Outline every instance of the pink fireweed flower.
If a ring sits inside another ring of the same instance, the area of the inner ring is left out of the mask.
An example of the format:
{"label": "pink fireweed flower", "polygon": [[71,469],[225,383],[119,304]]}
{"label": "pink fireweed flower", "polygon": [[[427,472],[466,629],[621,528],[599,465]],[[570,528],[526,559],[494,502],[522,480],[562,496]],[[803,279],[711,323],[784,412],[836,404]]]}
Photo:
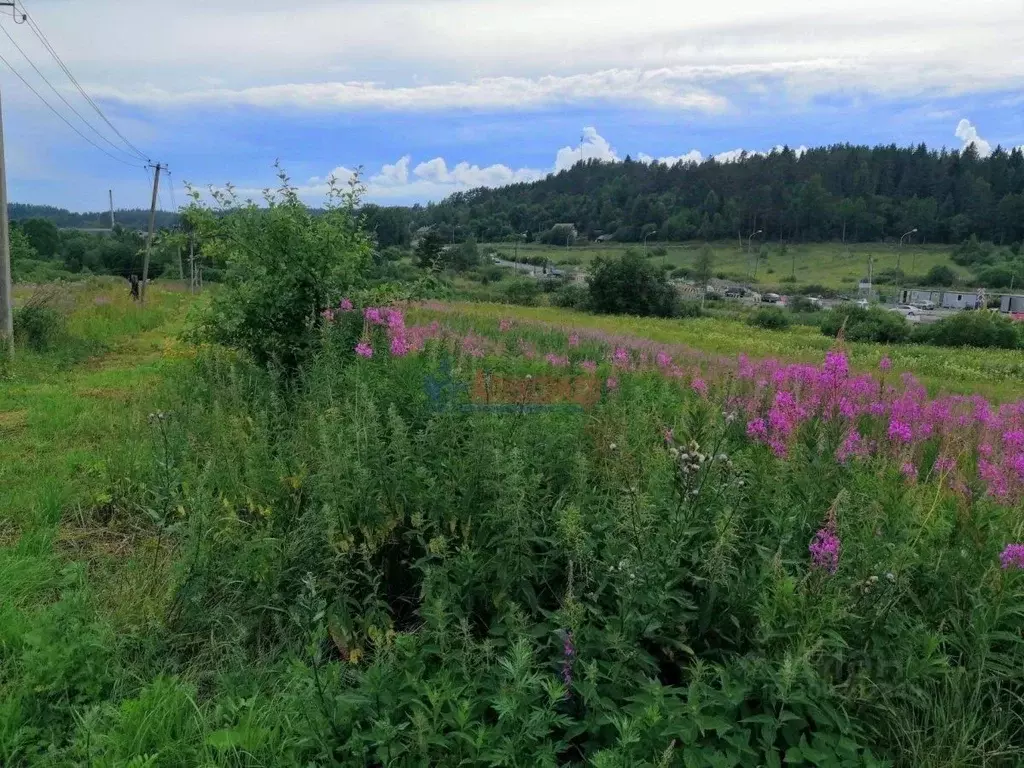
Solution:
{"label": "pink fireweed flower", "polygon": [[613,377],[608,377],[605,382],[606,388],[610,391],[614,391],[618,389],[619,383],[617,378]]}
{"label": "pink fireweed flower", "polygon": [[499,321],[499,331],[504,333],[509,331],[513,326],[513,320],[505,318]]}
{"label": "pink fireweed flower", "polygon": [[703,397],[706,397],[708,393],[708,385],[703,379],[698,377],[691,382],[691,386],[693,390]]}
{"label": "pink fireweed flower", "polygon": [[835,574],[838,568],[841,550],[841,542],[832,525],[827,525],[816,532],[808,547],[812,560],[813,567],[823,570],[830,574]]}
{"label": "pink fireweed flower", "polygon": [[592,373],[596,372],[597,368],[597,364],[593,361],[585,360],[580,363],[580,368],[588,373]]}
{"label": "pink fireweed flower", "polygon": [[625,349],[621,347],[617,347],[612,354],[611,360],[614,366],[619,367],[628,367],[630,360],[629,352]]}
{"label": "pink fireweed flower", "polygon": [[557,355],[553,353],[550,353],[545,356],[546,361],[551,365],[555,367],[563,367],[568,365],[568,358],[566,357]]}
{"label": "pink fireweed flower", "polygon": [[746,430],[746,433],[749,438],[757,440],[766,440],[768,433],[767,424],[764,418],[757,418],[748,422]]}
{"label": "pink fireweed flower", "polygon": [[381,310],[375,307],[369,307],[364,310],[364,319],[371,324],[378,325],[383,324],[383,320]]}
{"label": "pink fireweed flower", "polygon": [[396,330],[404,328],[404,315],[400,310],[388,309],[384,309],[383,316],[385,323],[389,329]]}
{"label": "pink fireweed flower", "polygon": [[373,349],[369,343],[365,341],[360,341],[355,347],[356,354],[364,358],[371,358],[373,355]]}
{"label": "pink fireweed flower", "polygon": [[674,441],[674,432],[672,428],[665,428],[663,431],[663,436],[666,444],[671,445]]}
{"label": "pink fireweed flower", "polygon": [[568,345],[571,347],[577,347],[580,342],[580,336],[576,333],[572,333],[568,338]]}
{"label": "pink fireweed flower", "polygon": [[891,359],[887,356],[883,356],[879,362],[879,369],[884,372],[891,370],[892,364]]}
{"label": "pink fireweed flower", "polygon": [[659,351],[656,356],[656,361],[657,365],[661,368],[666,368],[670,366],[672,362],[671,356],[663,351]]}
{"label": "pink fireweed flower", "polygon": [[846,463],[850,457],[857,456],[862,456],[866,451],[866,446],[861,436],[856,430],[852,430],[846,437],[841,446],[837,449],[836,458],[840,463]]}
{"label": "pink fireweed flower", "polygon": [[410,345],[404,335],[398,334],[391,338],[390,351],[393,356],[400,357],[405,356],[410,350]]}
{"label": "pink fireweed flower", "polygon": [[1017,543],[1015,544],[1007,544],[1000,556],[1001,566],[1004,570],[1014,569],[1019,570],[1024,570],[1024,544]]}
{"label": "pink fireweed flower", "polygon": [[899,440],[903,442],[910,442],[913,436],[910,426],[894,418],[890,422],[888,433],[889,439]]}
{"label": "pink fireweed flower", "polygon": [[329,322],[333,321],[334,317],[334,311],[331,309],[325,309],[320,313],[322,318]]}
{"label": "pink fireweed flower", "polygon": [[346,312],[353,310],[353,302],[348,298],[346,297],[341,300],[339,307],[341,311]]}
{"label": "pink fireweed flower", "polygon": [[916,467],[910,462],[904,462],[901,466],[901,473],[909,480],[916,480],[918,473]]}

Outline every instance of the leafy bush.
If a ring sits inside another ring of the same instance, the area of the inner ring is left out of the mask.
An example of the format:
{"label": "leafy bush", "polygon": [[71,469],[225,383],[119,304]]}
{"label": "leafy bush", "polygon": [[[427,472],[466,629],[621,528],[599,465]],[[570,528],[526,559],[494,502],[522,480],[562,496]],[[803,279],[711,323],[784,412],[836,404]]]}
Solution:
{"label": "leafy bush", "polygon": [[507,282],[501,286],[501,293],[506,303],[528,306],[536,304],[542,289],[536,279],[518,278]]}
{"label": "leafy bush", "polygon": [[627,253],[616,259],[597,258],[592,269],[589,282],[590,306],[596,312],[608,314],[627,314],[649,316],[671,317],[678,312],[678,298],[674,289],[667,281],[663,272],[635,253]]}
{"label": "leafy bush", "polygon": [[677,316],[681,318],[697,318],[703,316],[704,313],[699,302],[690,300],[692,301],[679,301]]}
{"label": "leafy bush", "polygon": [[917,342],[949,347],[966,347],[1016,349],[1023,345],[1019,325],[995,312],[984,311],[964,311],[929,325],[920,325],[913,331],[913,340]]}
{"label": "leafy bush", "polygon": [[806,297],[797,295],[790,297],[787,309],[792,313],[808,313],[817,311],[818,307]]}
{"label": "leafy bush", "polygon": [[948,266],[944,265],[935,265],[929,270],[924,279],[925,283],[929,285],[947,287],[955,284],[958,278],[956,272]]}
{"label": "leafy bush", "polygon": [[1000,265],[987,267],[978,271],[976,275],[977,282],[983,287],[1000,289],[1008,288],[1012,285],[1024,285],[1024,265],[1008,263]]}
{"label": "leafy bush", "polygon": [[291,373],[309,356],[324,309],[336,305],[348,291],[360,284],[370,264],[372,249],[354,214],[362,188],[355,177],[344,192],[332,177],[324,210],[316,214],[307,208],[283,171],[278,167],[279,190],[266,193],[266,208],[260,208],[253,202],[241,203],[232,186],[223,191],[214,190],[215,211],[202,203],[198,190],[190,190],[192,200],[187,214],[194,221],[205,255],[228,264],[223,288],[212,295],[209,308],[197,329],[199,337],[250,353],[261,364],[275,363]]}
{"label": "leafy bush", "polygon": [[35,291],[21,306],[15,308],[13,319],[14,331],[16,344],[22,344],[36,351],[46,351],[52,348],[66,336],[66,318],[60,306],[60,288],[49,286]]}
{"label": "leafy bush", "polygon": [[581,310],[587,308],[589,300],[589,292],[586,286],[570,284],[562,287],[554,294],[551,300],[554,305],[560,307]]}
{"label": "leafy bush", "polygon": [[663,246],[658,245],[650,249],[651,255],[655,257],[665,257],[667,254],[667,249]]}
{"label": "leafy bush", "polygon": [[780,330],[788,328],[791,322],[790,318],[783,309],[776,307],[765,307],[757,310],[751,315],[748,321],[750,325],[761,328],[771,330]]}
{"label": "leafy bush", "polygon": [[853,305],[840,305],[825,314],[820,327],[825,336],[836,337],[842,329],[845,338],[851,341],[870,341],[884,343],[902,342],[909,338],[911,330],[905,318],[897,313],[887,311],[876,307],[864,308]]}

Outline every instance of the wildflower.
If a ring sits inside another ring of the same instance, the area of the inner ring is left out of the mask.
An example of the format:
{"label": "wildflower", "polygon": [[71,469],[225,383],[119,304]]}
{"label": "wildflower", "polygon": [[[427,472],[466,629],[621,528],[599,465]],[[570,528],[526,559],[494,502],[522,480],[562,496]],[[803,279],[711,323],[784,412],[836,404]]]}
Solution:
{"label": "wildflower", "polygon": [[364,319],[371,324],[378,325],[384,324],[381,311],[379,308],[369,307],[364,310]]}
{"label": "wildflower", "polygon": [[608,377],[606,381],[606,388],[610,391],[614,391],[618,389],[619,384],[617,378],[613,377]]}
{"label": "wildflower", "polygon": [[1012,568],[1019,570],[1024,570],[1024,544],[1017,543],[1015,544],[1008,544],[1000,555],[1001,565],[1004,570],[1008,570]]}
{"label": "wildflower", "polygon": [[708,393],[708,386],[702,378],[698,377],[691,382],[691,388],[703,397],[706,397]]}
{"label": "wildflower", "polygon": [[663,432],[663,436],[665,441],[667,445],[671,445],[674,441],[674,433],[672,428],[665,428]]}
{"label": "wildflower", "polygon": [[630,361],[630,357],[628,351],[621,347],[617,347],[612,354],[612,364],[618,367],[627,367]]}
{"label": "wildflower", "polygon": [[908,480],[914,480],[917,478],[918,474],[916,467],[910,462],[904,462],[901,466],[901,472]]}
{"label": "wildflower", "polygon": [[757,418],[748,422],[746,432],[749,438],[757,440],[762,440],[767,438],[768,431],[766,421],[762,418]]}
{"label": "wildflower", "polygon": [[353,311],[353,302],[348,298],[346,297],[341,299],[339,306],[340,310],[344,312]]}
{"label": "wildflower", "polygon": [[499,331],[503,333],[507,332],[511,329],[513,324],[511,319],[501,319],[499,322]]}
{"label": "wildflower", "polygon": [[883,356],[879,362],[879,369],[884,372],[891,370],[892,364],[891,359],[887,356]]}
{"label": "wildflower", "polygon": [[360,341],[355,347],[356,354],[364,358],[371,358],[373,355],[373,350],[370,344],[365,341]]}
{"label": "wildflower", "polygon": [[568,338],[568,345],[571,347],[577,347],[580,342],[580,336],[576,333],[572,333]]}
{"label": "wildflower", "polygon": [[[575,649],[571,630],[566,630],[562,633],[563,645],[562,680],[567,688],[571,687],[573,680],[572,670],[575,653]],[[568,697],[570,693],[567,689],[566,696]]]}
{"label": "wildflower", "polygon": [[816,532],[809,546],[809,551],[811,555],[813,566],[824,570],[831,574],[837,572],[841,548],[841,542],[834,530],[834,526],[830,523]]}
{"label": "wildflower", "polygon": [[320,313],[322,318],[329,322],[333,321],[334,317],[334,311],[328,308],[324,310]]}
{"label": "wildflower", "polygon": [[580,368],[588,373],[592,373],[596,372],[597,364],[593,361],[585,360],[580,363]]}
{"label": "wildflower", "polygon": [[398,357],[405,356],[410,350],[410,346],[403,334],[396,334],[391,340],[390,350],[392,355]]}
{"label": "wildflower", "polygon": [[888,432],[889,438],[899,440],[905,442],[910,442],[913,437],[911,427],[895,418],[890,421]]}

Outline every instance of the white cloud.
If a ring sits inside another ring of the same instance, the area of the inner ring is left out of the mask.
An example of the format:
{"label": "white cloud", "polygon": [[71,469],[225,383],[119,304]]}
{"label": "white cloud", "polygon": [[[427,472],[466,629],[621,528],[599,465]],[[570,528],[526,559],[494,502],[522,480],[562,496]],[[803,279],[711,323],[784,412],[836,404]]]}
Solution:
{"label": "white cloud", "polygon": [[[616,162],[620,159],[615,151],[604,137],[600,136],[594,127],[585,127],[583,133],[582,158],[586,160],[595,159],[608,162]],[[554,168],[556,172],[570,168],[581,159],[580,146],[565,146],[557,151]]]}
{"label": "white cloud", "polygon": [[[745,157],[767,156],[768,154],[782,152],[786,147],[780,144],[774,146],[770,152],[765,152],[753,150],[736,149],[722,152],[714,155],[714,159],[720,163],[727,163],[739,161]],[[808,151],[808,147],[804,144],[794,148],[790,148],[797,158],[799,158]]]}
{"label": "white cloud", "polygon": [[683,155],[675,156],[666,156],[655,158],[644,153],[640,153],[637,158],[640,162],[648,164],[655,162],[671,167],[679,163],[690,164],[698,164],[704,161],[703,154],[698,150],[694,149]]}
{"label": "white cloud", "polygon": [[411,156],[405,155],[393,164],[387,164],[383,165],[380,172],[372,178],[372,183],[387,186],[394,185],[399,186],[408,183],[409,171],[409,165],[411,161]]}
{"label": "white cloud", "polygon": [[980,137],[975,126],[966,118],[960,120],[956,128],[954,135],[963,142],[963,148],[966,149],[969,145],[974,144],[977,152],[980,157],[988,157],[992,152],[992,147],[990,143],[984,139]]}

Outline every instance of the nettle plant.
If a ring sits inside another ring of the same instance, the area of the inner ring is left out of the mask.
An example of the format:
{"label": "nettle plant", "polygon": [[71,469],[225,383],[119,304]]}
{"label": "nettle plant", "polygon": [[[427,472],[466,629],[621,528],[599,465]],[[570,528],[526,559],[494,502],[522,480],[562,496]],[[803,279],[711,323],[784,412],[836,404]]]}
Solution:
{"label": "nettle plant", "polygon": [[215,293],[196,330],[201,338],[250,353],[261,365],[274,364],[287,371],[296,371],[315,346],[316,330],[322,322],[320,310],[335,303],[361,281],[371,263],[372,243],[360,226],[356,211],[363,189],[357,174],[344,187],[333,177],[328,180],[324,210],[315,212],[306,206],[284,170],[277,165],[278,189],[264,190],[262,206],[250,199],[241,201],[234,186],[210,190],[213,206],[205,204],[199,191],[189,186],[191,202],[185,213],[193,223],[206,257],[227,266],[223,288]]}

